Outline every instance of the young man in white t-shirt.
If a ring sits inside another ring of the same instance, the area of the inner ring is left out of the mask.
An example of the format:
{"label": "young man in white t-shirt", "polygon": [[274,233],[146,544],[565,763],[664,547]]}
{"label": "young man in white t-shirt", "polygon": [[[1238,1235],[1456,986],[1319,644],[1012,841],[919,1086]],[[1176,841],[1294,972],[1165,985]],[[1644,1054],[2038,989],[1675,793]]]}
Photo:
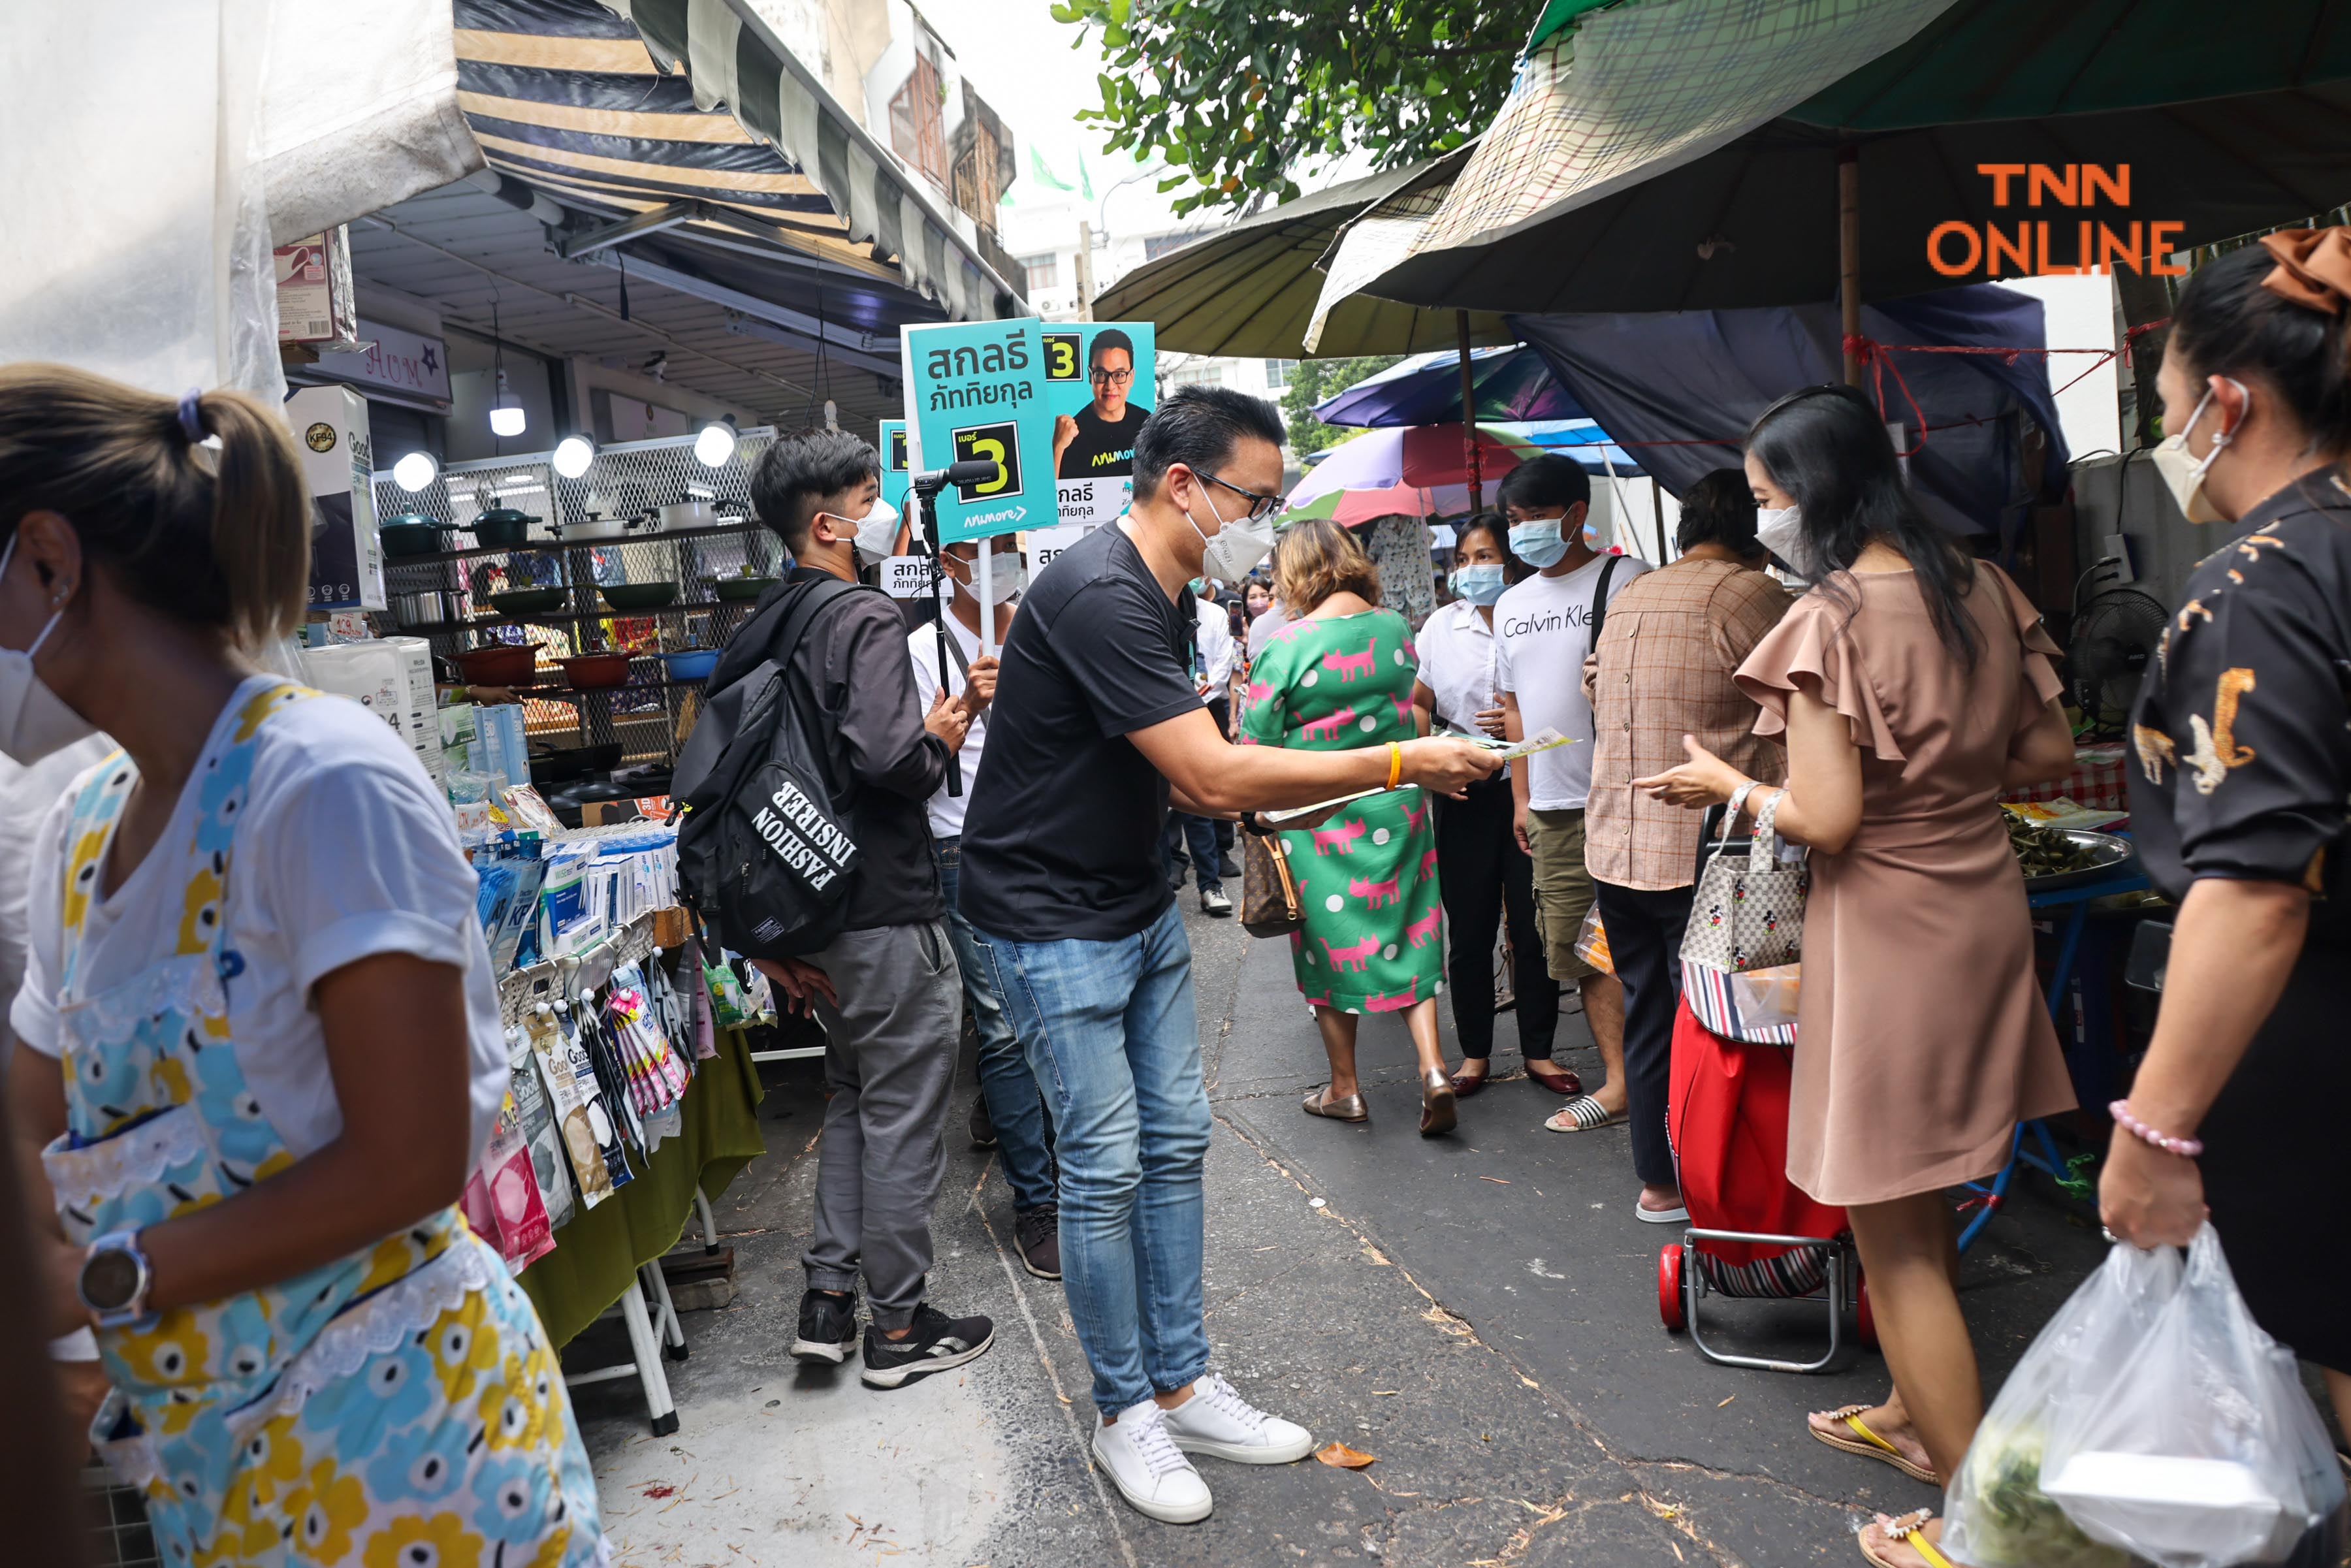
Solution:
{"label": "young man in white t-shirt", "polygon": [[1583,664],[1593,643],[1593,611],[1650,567],[1634,557],[1599,554],[1585,538],[1591,481],[1582,468],[1568,458],[1547,455],[1520,465],[1503,478],[1498,499],[1510,522],[1510,552],[1537,570],[1506,591],[1495,608],[1496,679],[1502,691],[1505,733],[1513,741],[1552,727],[1575,743],[1534,754],[1510,768],[1518,844],[1533,858],[1537,918],[1553,978],[1580,985],[1585,1016],[1607,1072],[1604,1085],[1586,1094],[1573,1072],[1538,1079],[1546,1086],[1573,1098],[1545,1124],[1560,1132],[1596,1129],[1625,1119],[1626,1104],[1623,989],[1613,975],[1597,970],[1574,953],[1575,943],[1595,896],[1584,857],[1583,815],[1590,785],[1593,735],[1592,709],[1581,685]]}

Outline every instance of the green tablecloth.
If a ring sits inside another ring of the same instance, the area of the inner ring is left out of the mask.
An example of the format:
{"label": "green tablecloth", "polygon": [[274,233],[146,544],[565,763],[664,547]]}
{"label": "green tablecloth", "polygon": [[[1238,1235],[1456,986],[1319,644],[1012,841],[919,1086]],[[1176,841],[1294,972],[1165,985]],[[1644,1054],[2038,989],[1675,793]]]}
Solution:
{"label": "green tablecloth", "polygon": [[764,1092],[742,1031],[720,1030],[716,1058],[701,1063],[681,1103],[682,1134],[664,1141],[630,1183],[592,1210],[580,1211],[555,1234],[557,1248],[518,1275],[555,1346],[564,1345],[632,1287],[636,1268],[662,1255],[677,1242],[693,1214],[695,1186],[714,1200],[749,1161],[766,1152],[755,1113]]}

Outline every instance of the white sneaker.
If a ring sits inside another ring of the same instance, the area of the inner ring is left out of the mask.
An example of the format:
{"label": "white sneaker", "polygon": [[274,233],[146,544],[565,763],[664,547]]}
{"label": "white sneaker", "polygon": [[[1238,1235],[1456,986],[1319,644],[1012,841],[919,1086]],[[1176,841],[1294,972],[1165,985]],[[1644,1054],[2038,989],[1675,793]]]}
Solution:
{"label": "white sneaker", "polygon": [[1195,1382],[1193,1398],[1165,1413],[1165,1427],[1176,1447],[1182,1450],[1249,1464],[1281,1464],[1303,1458],[1312,1448],[1312,1437],[1305,1428],[1257,1409],[1241,1397],[1221,1375],[1209,1372]]}
{"label": "white sneaker", "polygon": [[1189,1524],[1208,1517],[1213,1499],[1204,1480],[1168,1435],[1165,1413],[1148,1400],[1120,1413],[1113,1424],[1096,1423],[1091,1447],[1097,1461],[1127,1502],[1144,1515],[1164,1522]]}

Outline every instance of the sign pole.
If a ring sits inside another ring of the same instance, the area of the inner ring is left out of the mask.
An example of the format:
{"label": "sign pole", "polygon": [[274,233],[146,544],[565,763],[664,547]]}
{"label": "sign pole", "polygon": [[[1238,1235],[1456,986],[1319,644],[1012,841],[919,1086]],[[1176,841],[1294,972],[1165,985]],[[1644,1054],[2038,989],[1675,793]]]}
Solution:
{"label": "sign pole", "polygon": [[[947,640],[953,633],[946,622],[945,592],[946,585],[937,538],[934,498],[910,484],[909,494],[918,510],[915,520],[922,550],[929,559],[931,589],[931,621],[936,641],[938,688],[942,693],[951,691],[950,657]],[[959,753],[950,750],[946,786],[950,796],[959,798],[963,793]],[[986,545],[982,544],[984,561]]]}
{"label": "sign pole", "polygon": [[979,540],[975,579],[981,625],[980,644],[983,656],[995,656],[997,653],[992,592],[992,538],[984,537]]}

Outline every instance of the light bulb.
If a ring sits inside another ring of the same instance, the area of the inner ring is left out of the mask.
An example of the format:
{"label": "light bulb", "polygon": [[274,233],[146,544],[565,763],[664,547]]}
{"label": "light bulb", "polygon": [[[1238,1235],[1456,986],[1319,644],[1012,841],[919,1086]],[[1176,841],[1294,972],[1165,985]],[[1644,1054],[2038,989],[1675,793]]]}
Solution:
{"label": "light bulb", "polygon": [[576,479],[584,474],[592,463],[595,455],[595,445],[587,436],[576,434],[565,436],[556,446],[551,457],[551,464],[557,474],[564,477]]}
{"label": "light bulb", "polygon": [[705,466],[717,468],[729,461],[735,451],[737,438],[737,430],[731,419],[723,418],[707,423],[697,434],[693,450],[696,460]]}
{"label": "light bulb", "polygon": [[403,455],[395,464],[392,471],[394,481],[402,489],[412,494],[421,492],[432,485],[440,471],[438,462],[431,454],[423,451],[415,451]]}
{"label": "light bulb", "polygon": [[493,408],[489,413],[489,424],[495,435],[503,438],[511,438],[522,434],[526,429],[527,420],[525,410],[517,406],[501,405]]}

